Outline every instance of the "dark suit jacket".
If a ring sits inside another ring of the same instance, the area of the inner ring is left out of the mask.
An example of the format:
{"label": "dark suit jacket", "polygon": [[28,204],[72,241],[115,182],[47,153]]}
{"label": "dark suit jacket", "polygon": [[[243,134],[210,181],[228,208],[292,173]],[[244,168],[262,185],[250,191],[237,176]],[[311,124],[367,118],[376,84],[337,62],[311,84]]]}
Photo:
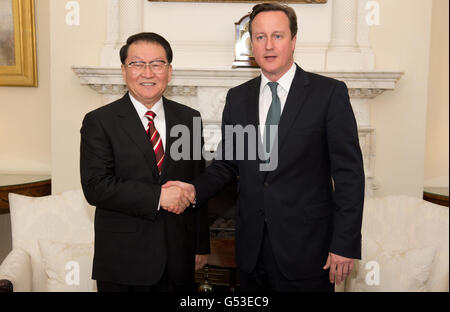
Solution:
{"label": "dark suit jacket", "polygon": [[193,134],[193,117],[200,117],[199,112],[180,104],[163,98],[167,130],[164,162],[161,177],[158,173],[153,149],[149,138],[127,93],[123,98],[89,113],[85,116],[81,130],[81,155],[80,166],[82,187],[86,198],[89,203],[96,206],[95,223],[95,249],[92,279],[134,285],[153,285],[160,279],[166,267],[173,280],[177,283],[193,282],[195,254],[209,254],[209,230],[207,220],[207,206],[198,205],[195,209],[190,207],[178,216],[161,209],[157,211],[162,184],[169,180],[189,181],[199,175],[204,169],[204,160],[185,160],[175,161],[169,156],[170,147],[177,138],[170,138],[170,129],[175,125],[186,125]]}
{"label": "dark suit jacket", "polygon": [[[239,177],[236,228],[236,259],[238,267],[245,272],[251,272],[256,264],[263,235],[264,224],[266,223],[273,250],[280,270],[288,279],[300,279],[320,276],[326,273],[321,269],[325,264],[329,251],[345,257],[360,258],[361,248],[361,229],[365,181],[356,121],[350,104],[347,87],[343,82],[306,72],[298,66],[280,121],[278,131],[278,164],[275,170],[268,172],[259,171],[260,161],[247,158],[243,160],[216,160],[208,167],[202,176],[194,180],[198,203],[203,203],[230,181]],[[223,116],[223,134],[225,125],[257,126],[259,122],[258,106],[261,77],[258,77],[228,91]],[[223,158],[228,153],[222,136]],[[259,142],[245,142],[261,146],[261,139],[258,131]],[[244,155],[248,156],[247,144]]]}

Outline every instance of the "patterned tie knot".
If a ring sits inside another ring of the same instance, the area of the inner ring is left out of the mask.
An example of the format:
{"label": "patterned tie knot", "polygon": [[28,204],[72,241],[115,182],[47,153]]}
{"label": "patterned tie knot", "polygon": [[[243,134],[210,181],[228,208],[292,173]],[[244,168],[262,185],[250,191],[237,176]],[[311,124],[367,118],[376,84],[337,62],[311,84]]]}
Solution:
{"label": "patterned tie knot", "polygon": [[277,90],[278,82],[268,82],[268,84],[270,88],[273,95],[276,94],[277,94]]}
{"label": "patterned tie knot", "polygon": [[156,116],[156,114],[152,111],[147,111],[145,115],[149,120],[153,121]]}

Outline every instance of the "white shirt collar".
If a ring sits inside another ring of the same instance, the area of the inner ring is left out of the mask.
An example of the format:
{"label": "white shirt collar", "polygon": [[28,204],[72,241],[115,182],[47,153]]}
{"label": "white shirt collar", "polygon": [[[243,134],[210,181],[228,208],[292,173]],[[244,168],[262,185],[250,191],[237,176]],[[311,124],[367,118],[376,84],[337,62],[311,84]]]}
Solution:
{"label": "white shirt collar", "polygon": [[[150,110],[143,104],[133,97],[131,93],[129,93],[129,96],[131,101],[137,112],[140,119],[144,119],[146,112]],[[165,116],[164,111],[163,104],[163,100],[161,97],[154,105],[151,110],[152,111],[156,114],[156,118],[160,117],[163,121]]]}
{"label": "white shirt collar", "polygon": [[[290,89],[293,80],[295,76],[296,70],[296,66],[295,62],[294,62],[289,70],[277,81],[282,88],[288,93]],[[260,93],[262,93],[264,88],[270,80],[261,72],[261,82]]]}

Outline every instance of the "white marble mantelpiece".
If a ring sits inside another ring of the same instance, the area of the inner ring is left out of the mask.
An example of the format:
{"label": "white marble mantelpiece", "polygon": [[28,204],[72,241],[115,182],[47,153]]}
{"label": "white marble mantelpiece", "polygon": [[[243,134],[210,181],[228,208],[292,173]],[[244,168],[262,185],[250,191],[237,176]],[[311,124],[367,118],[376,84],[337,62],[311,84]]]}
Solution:
{"label": "white marble mantelpiece", "polygon": [[[259,75],[259,69],[213,69],[209,70],[187,69],[174,69],[171,81],[165,95],[170,98],[178,101],[199,110],[206,124],[215,124],[220,122],[226,94],[229,88],[239,85]],[[323,72],[317,71],[316,73],[346,82],[356,118],[359,126],[370,126],[370,112],[368,100],[376,97],[386,91],[394,90],[397,82],[404,73],[391,71],[331,71]],[[126,91],[126,87],[123,81],[120,68],[98,67],[78,67],[74,66],[73,70],[80,79],[80,84],[88,86],[97,92],[103,95],[103,104],[107,104],[123,95]]]}
{"label": "white marble mantelpiece", "polygon": [[[260,74],[259,69],[174,69],[171,82],[164,96],[196,109],[201,113],[204,125],[205,146],[207,150],[214,150],[220,140],[220,132],[221,116],[225,103],[225,99],[228,89],[251,79]],[[348,87],[352,105],[358,124],[360,143],[363,154],[367,184],[367,191],[369,195],[377,186],[373,175],[375,156],[375,128],[370,125],[370,110],[369,101],[386,91],[394,90],[398,81],[404,73],[401,72],[374,70],[370,71],[317,71],[315,73],[344,81]],[[126,87],[123,81],[120,68],[112,67],[95,67],[75,66],[71,68],[79,78],[81,84],[89,87],[103,95],[103,105],[111,102],[122,96],[126,91]]]}
{"label": "white marble mantelpiece", "polygon": [[[402,72],[373,70],[375,71],[315,71],[315,73],[337,79],[346,82],[351,98],[374,98],[385,91],[394,90],[397,82],[403,74]],[[256,69],[215,69],[207,70],[203,69],[199,70],[195,69],[175,69],[173,72],[172,80],[169,86],[200,87],[210,87],[231,88],[251,79],[259,75],[260,71]],[[80,85],[86,85],[90,87],[101,94],[123,94],[126,90],[122,77],[120,68],[104,67],[89,67],[73,66],[72,68],[80,80]]]}

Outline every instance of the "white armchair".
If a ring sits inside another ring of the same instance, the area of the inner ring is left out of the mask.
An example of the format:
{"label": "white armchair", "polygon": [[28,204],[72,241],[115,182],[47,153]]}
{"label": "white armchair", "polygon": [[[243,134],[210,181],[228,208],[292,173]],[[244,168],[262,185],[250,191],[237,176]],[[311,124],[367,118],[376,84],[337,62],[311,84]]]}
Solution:
{"label": "white armchair", "polygon": [[0,288],[18,291],[96,291],[96,283],[91,279],[94,238],[94,229],[93,225],[95,209],[86,202],[81,190],[63,192],[62,194],[42,197],[30,197],[14,194],[9,194],[12,235],[12,250],[0,266]]}
{"label": "white armchair", "polygon": [[449,208],[424,201],[420,199],[404,196],[388,196],[390,197],[366,199],[364,208],[362,232],[362,261],[356,261],[354,270],[345,283],[336,289],[339,291],[354,292],[405,292],[428,291],[436,292],[441,291],[449,292]]}

